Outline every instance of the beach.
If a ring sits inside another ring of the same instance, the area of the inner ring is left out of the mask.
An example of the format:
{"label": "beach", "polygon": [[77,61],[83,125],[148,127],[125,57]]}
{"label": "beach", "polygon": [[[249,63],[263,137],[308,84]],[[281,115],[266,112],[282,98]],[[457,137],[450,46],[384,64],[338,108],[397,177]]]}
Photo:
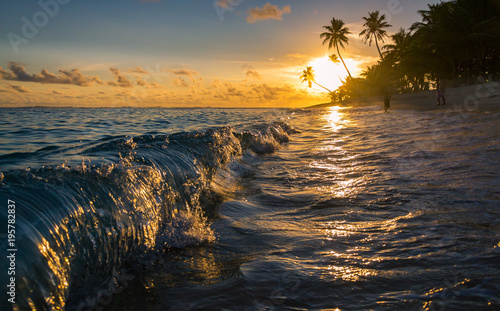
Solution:
{"label": "beach", "polygon": [[[425,111],[432,110],[462,112],[463,111],[490,112],[500,112],[500,82],[484,82],[486,83],[467,86],[463,86],[446,89],[446,105],[442,106],[437,106],[437,90],[424,91],[415,93],[397,94],[392,96],[391,105],[390,110],[408,110]],[[351,99],[346,100],[340,104],[344,106],[360,107],[377,106],[383,107],[383,96],[378,96],[374,97],[367,97]],[[316,108],[334,106],[340,103],[326,103],[308,107],[310,108],[314,107]]]}

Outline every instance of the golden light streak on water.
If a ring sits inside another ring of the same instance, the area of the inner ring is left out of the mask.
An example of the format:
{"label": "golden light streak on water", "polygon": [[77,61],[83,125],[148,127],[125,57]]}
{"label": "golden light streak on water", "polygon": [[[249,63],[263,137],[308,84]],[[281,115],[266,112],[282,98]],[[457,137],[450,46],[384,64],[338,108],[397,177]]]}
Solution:
{"label": "golden light streak on water", "polygon": [[59,257],[57,252],[51,248],[49,243],[46,239],[42,237],[42,241],[37,246],[40,252],[45,258],[50,270],[58,281],[54,283],[58,284],[58,292],[51,296],[46,298],[48,305],[57,305],[64,309],[65,303],[65,298],[68,286],[68,270],[69,266],[68,261],[63,259]]}
{"label": "golden light streak on water", "polygon": [[330,228],[326,230],[325,234],[327,235],[327,239],[332,241],[334,237],[344,237],[349,236],[353,234],[358,231],[356,227],[354,225],[346,224],[345,221],[341,221],[343,222],[339,222],[333,223],[331,222],[327,224],[327,227],[331,227]]}
{"label": "golden light streak on water", "polygon": [[[369,270],[356,267],[348,266],[339,266],[331,265],[326,268],[326,272],[335,279],[340,279],[344,281],[354,282],[359,281],[362,277],[366,277],[372,275],[372,272]],[[325,269],[323,266],[321,269]]]}
{"label": "golden light streak on water", "polygon": [[329,108],[329,113],[324,116],[327,122],[325,130],[329,132],[337,132],[348,124],[350,123],[348,119],[346,119],[346,115],[342,112],[346,108],[338,106],[333,106]]}

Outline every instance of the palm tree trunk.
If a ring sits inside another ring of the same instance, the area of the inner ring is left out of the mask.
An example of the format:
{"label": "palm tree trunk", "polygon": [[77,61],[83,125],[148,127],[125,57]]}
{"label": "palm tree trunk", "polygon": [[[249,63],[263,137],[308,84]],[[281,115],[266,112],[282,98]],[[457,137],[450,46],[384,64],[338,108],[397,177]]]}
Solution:
{"label": "palm tree trunk", "polygon": [[315,81],[313,81],[315,84],[323,88],[329,92],[331,93],[333,91],[331,91],[325,87]]}
{"label": "palm tree trunk", "polygon": [[352,79],[352,74],[351,76],[350,72],[347,67],[340,53],[338,45],[337,46],[337,51],[340,58],[344,66],[347,71],[350,78]]}
{"label": "palm tree trunk", "polygon": [[380,56],[382,60],[383,62],[384,60],[384,59],[382,55],[379,47],[377,38],[375,37],[376,46]]}

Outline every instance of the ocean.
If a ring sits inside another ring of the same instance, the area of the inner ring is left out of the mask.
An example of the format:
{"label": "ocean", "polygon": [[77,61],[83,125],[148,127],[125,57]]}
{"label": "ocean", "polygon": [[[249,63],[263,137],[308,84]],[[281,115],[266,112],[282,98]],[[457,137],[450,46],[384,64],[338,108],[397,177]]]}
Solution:
{"label": "ocean", "polygon": [[397,110],[384,114],[380,107],[333,107],[322,109],[17,108],[0,109],[0,199],[2,290],[1,310],[431,310],[500,310],[500,132],[499,113]]}

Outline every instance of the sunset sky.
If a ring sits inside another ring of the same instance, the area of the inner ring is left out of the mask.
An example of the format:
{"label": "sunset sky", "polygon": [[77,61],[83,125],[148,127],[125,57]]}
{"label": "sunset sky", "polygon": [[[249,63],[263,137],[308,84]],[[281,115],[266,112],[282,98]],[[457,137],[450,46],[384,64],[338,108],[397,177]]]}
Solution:
{"label": "sunset sky", "polygon": [[323,25],[328,25],[332,17],[343,19],[351,33],[349,45],[341,52],[354,76],[378,60],[376,47],[363,44],[358,35],[362,28],[362,17],[375,10],[385,13],[393,27],[388,30],[391,35],[401,27],[407,28],[420,19],[418,11],[437,1],[395,0],[352,0],[348,1],[300,0],[243,1],[239,0],[206,1],[194,0],[173,1],[161,0],[92,1],[64,0],[42,0],[37,1],[4,1],[0,6],[0,107],[45,105],[50,106],[140,106],[191,107],[198,106],[231,107],[301,107],[328,101],[325,93],[300,83],[299,76],[306,65],[313,65],[319,82],[334,90],[340,83],[339,78],[347,75],[341,64],[333,65],[326,61],[328,50],[319,37]]}

